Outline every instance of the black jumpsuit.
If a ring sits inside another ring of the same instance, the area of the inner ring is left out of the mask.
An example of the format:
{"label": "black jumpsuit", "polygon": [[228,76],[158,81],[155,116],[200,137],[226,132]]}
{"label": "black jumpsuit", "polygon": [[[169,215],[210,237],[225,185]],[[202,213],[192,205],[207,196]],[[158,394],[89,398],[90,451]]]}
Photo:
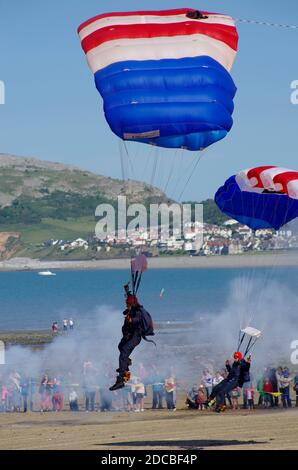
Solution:
{"label": "black jumpsuit", "polygon": [[238,386],[239,376],[240,376],[241,364],[238,360],[233,362],[232,366],[229,364],[225,365],[228,372],[228,376],[222,381],[214,387],[209,398],[210,399],[214,399],[216,396],[216,405],[219,407],[224,404],[225,400],[225,395],[231,391]]}
{"label": "black jumpsuit", "polygon": [[[125,320],[122,329],[122,334],[123,336],[118,346],[120,352],[119,359],[119,367],[118,372],[121,377],[125,372],[129,370],[129,357],[132,352],[135,348],[141,341],[142,337],[140,325],[141,315],[141,306],[135,306],[137,307],[132,307],[130,311],[126,309],[123,313],[125,316]],[[130,322],[127,316],[128,314],[131,320]]]}

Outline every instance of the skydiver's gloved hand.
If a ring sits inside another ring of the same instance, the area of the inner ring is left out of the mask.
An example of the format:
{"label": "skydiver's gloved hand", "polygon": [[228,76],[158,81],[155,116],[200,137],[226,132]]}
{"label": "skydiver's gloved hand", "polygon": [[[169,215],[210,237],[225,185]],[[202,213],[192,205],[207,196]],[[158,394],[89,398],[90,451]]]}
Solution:
{"label": "skydiver's gloved hand", "polygon": [[226,360],[225,363],[226,366],[230,364],[229,360]]}
{"label": "skydiver's gloved hand", "polygon": [[251,361],[251,355],[249,355],[246,359],[246,361],[250,363]]}

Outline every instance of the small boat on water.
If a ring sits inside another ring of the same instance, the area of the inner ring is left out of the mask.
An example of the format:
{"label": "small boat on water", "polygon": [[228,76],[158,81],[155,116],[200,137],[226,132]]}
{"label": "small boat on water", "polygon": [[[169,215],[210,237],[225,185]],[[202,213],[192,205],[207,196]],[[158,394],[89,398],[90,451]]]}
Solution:
{"label": "small boat on water", "polygon": [[46,271],[42,271],[38,272],[38,275],[45,276],[54,276],[57,274],[55,273],[54,273],[49,270],[44,270]]}

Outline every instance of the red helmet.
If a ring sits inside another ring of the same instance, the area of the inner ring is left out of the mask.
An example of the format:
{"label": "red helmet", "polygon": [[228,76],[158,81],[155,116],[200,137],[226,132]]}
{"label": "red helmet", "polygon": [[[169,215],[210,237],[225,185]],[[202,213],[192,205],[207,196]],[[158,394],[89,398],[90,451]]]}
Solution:
{"label": "red helmet", "polygon": [[128,294],[126,298],[126,302],[127,306],[134,306],[138,305],[138,300],[136,296],[132,294]]}
{"label": "red helmet", "polygon": [[240,351],[236,351],[234,354],[234,359],[239,360],[241,360],[243,357],[242,353]]}

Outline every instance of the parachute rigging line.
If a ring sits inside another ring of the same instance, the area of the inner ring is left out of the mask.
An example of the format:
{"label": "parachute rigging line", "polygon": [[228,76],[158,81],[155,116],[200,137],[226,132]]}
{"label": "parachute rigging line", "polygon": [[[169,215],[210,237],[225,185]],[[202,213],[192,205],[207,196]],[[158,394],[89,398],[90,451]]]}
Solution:
{"label": "parachute rigging line", "polygon": [[119,143],[119,153],[120,157],[121,171],[122,180],[124,181],[127,178],[125,178],[124,161],[122,147],[122,141],[119,140],[118,145]]}
{"label": "parachute rigging line", "polygon": [[179,196],[178,201],[181,201],[181,199],[184,193],[187,188],[189,183],[195,172],[197,168],[199,163],[203,156],[206,151],[206,149],[205,149],[203,150],[202,150],[200,155],[195,162],[195,164],[184,186]]}
{"label": "parachute rigging line", "polygon": [[250,24],[254,24],[264,26],[266,26],[278,28],[297,29],[298,29],[298,25],[294,25],[278,23],[273,23],[265,21],[258,20],[244,19],[239,19],[235,18],[235,22],[242,23]]}
{"label": "parachute rigging line", "polygon": [[126,142],[124,140],[123,142],[124,146],[128,159],[131,170],[132,175],[133,179],[136,179],[134,172],[134,169],[130,156],[127,146]]}

